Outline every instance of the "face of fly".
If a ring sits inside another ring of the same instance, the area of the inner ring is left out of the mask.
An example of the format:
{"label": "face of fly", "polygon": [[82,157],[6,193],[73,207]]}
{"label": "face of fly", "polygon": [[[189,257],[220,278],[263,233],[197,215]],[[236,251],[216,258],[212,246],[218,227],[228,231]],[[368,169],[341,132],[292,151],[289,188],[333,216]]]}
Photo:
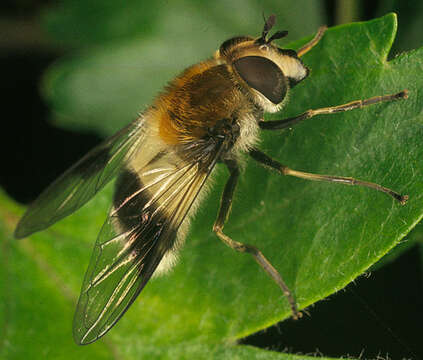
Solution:
{"label": "face of fly", "polygon": [[308,76],[309,70],[302,62],[294,50],[279,48],[272,42],[287,35],[287,31],[278,31],[268,39],[268,32],[274,23],[274,18],[270,17],[267,21],[261,36],[257,38],[253,38],[246,36],[240,36],[232,38],[224,42],[215,54],[215,58],[229,65],[237,83],[241,83],[250,94],[254,102],[266,112],[275,112],[280,110],[289,90]]}

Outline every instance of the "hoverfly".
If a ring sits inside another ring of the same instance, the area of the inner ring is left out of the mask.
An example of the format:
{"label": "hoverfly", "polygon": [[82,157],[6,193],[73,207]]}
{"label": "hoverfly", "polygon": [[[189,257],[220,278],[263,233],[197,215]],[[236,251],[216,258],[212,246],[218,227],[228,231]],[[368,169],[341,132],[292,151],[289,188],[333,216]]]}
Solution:
{"label": "hoverfly", "polygon": [[345,177],[313,174],[291,169],[266,155],[257,148],[260,130],[280,130],[317,115],[347,111],[380,102],[407,98],[407,90],[392,94],[309,111],[289,119],[265,121],[262,115],[279,111],[287,98],[289,90],[308,76],[309,71],[300,58],[316,45],[322,37],[326,28],[320,28],[315,37],[297,51],[277,47],[272,41],[285,37],[288,31],[278,31],[269,37],[269,33],[275,22],[275,15],[267,19],[260,37],[238,36],[225,41],[210,59],[191,66],[170,82],[147,110],[129,125],[91,151],[48,187],[30,206],[16,228],[15,237],[22,238],[48,227],[79,209],[112,179],[117,178],[112,205],[107,218],[98,236],[83,284],[74,319],[73,336],[78,345],[92,343],[108,332],[125,313],[153,275],[164,272],[174,264],[177,251],[182,244],[189,222],[200,202],[206,181],[218,162],[225,164],[229,170],[230,176],[225,186],[213,231],[227,245],[237,251],[249,253],[281,289],[288,299],[294,319],[300,316],[294,298],[278,272],[257,248],[234,240],[222,231],[229,214],[233,196],[240,173],[239,160],[243,154],[247,154],[264,166],[283,174],[310,180],[327,181],[368,187],[386,193],[404,205],[408,198],[378,184]]}

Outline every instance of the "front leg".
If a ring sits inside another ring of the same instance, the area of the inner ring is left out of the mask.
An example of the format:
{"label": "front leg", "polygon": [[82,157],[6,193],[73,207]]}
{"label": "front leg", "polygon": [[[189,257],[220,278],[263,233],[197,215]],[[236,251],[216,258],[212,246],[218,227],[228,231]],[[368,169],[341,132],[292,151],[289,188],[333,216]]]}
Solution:
{"label": "front leg", "polygon": [[294,170],[280,163],[257,149],[253,149],[248,153],[251,157],[263,165],[277,171],[281,174],[302,178],[308,180],[320,181],[335,182],[350,185],[354,185],[366,187],[385,193],[401,203],[403,205],[408,201],[408,195],[402,195],[390,189],[375,183],[364,181],[349,177],[315,174]]}
{"label": "front leg", "polygon": [[241,243],[233,240],[223,232],[224,225],[229,215],[231,208],[233,196],[239,176],[239,168],[237,162],[233,160],[226,160],[225,162],[230,172],[230,176],[225,186],[221,201],[218,215],[213,227],[213,230],[217,235],[226,245],[239,252],[247,253],[251,254],[256,261],[262,268],[276,283],[281,289],[283,293],[287,298],[291,308],[293,318],[298,319],[301,315],[297,308],[294,298],[291,292],[276,269],[257,248],[251,245]]}
{"label": "front leg", "polygon": [[294,117],[280,120],[266,121],[259,121],[259,127],[264,130],[279,130],[290,127],[301,121],[311,118],[317,115],[338,113],[339,112],[343,112],[379,103],[388,101],[392,101],[402,99],[407,99],[408,95],[408,91],[406,90],[401,91],[401,92],[394,94],[380,96],[376,96],[368,99],[362,100],[356,100],[345,104],[306,111],[304,113]]}

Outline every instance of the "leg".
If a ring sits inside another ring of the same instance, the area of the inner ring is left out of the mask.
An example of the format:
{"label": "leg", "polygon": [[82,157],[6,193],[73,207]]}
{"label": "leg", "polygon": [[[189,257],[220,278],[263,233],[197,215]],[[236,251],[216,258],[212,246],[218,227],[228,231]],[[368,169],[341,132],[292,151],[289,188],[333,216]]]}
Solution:
{"label": "leg", "polygon": [[226,183],[222,197],[218,215],[213,227],[213,230],[217,235],[226,245],[239,252],[248,253],[252,255],[256,261],[263,269],[277,284],[281,289],[283,293],[288,299],[294,319],[300,318],[302,313],[298,312],[294,297],[278,272],[272,265],[256,247],[238,242],[231,239],[230,237],[223,233],[223,228],[231,209],[232,199],[239,175],[239,169],[236,161],[231,160],[225,162],[230,172],[230,177]]}
{"label": "leg", "polygon": [[323,26],[319,27],[318,31],[311,41],[307,43],[297,51],[298,58],[302,56],[309,51],[320,41],[324,34],[327,29],[327,27],[326,26]]}
{"label": "leg", "polygon": [[404,90],[400,92],[395,94],[380,96],[378,96],[363,100],[359,100],[353,101],[349,103],[336,106],[317,109],[313,110],[309,110],[300,115],[290,118],[281,120],[269,121],[263,121],[259,122],[260,128],[266,130],[278,130],[290,127],[295,124],[306,119],[313,117],[317,115],[326,114],[330,114],[339,112],[343,112],[382,102],[388,101],[392,101],[402,99],[406,99],[408,96],[408,90]]}
{"label": "leg", "polygon": [[254,149],[249,152],[250,156],[260,163],[277,171],[281,174],[297,177],[309,180],[322,181],[335,182],[350,185],[355,185],[367,187],[387,194],[404,205],[408,199],[408,195],[402,195],[392,190],[377,184],[348,177],[326,175],[322,175],[297,171],[283,165],[265,154],[259,150]]}

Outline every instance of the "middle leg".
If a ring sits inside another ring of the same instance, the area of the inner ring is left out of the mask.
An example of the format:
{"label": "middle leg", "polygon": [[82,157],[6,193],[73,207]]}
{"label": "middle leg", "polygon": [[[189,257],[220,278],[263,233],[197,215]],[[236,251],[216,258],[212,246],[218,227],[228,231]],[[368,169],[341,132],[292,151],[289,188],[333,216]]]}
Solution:
{"label": "middle leg", "polygon": [[251,157],[261,164],[277,171],[281,174],[302,178],[308,180],[320,181],[335,182],[344,184],[361,186],[373,189],[385,193],[401,203],[404,206],[408,199],[408,195],[402,195],[390,189],[375,183],[364,181],[349,177],[315,174],[294,170],[280,163],[257,149],[253,149],[248,153]]}

